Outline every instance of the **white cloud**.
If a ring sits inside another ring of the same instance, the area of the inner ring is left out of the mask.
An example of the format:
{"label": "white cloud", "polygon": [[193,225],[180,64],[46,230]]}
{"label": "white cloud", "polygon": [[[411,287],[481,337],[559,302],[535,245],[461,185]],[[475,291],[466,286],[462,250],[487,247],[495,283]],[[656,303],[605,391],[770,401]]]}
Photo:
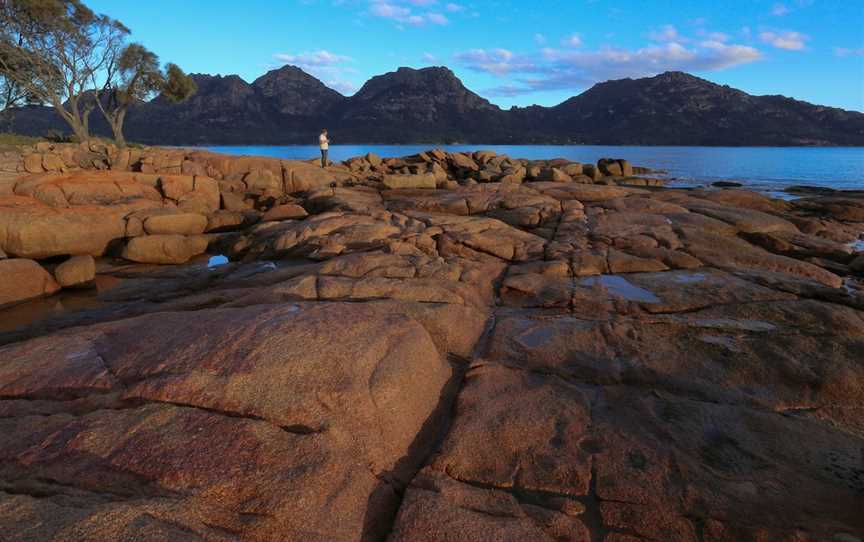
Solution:
{"label": "white cloud", "polygon": [[445,25],[449,23],[449,21],[445,15],[438,13],[433,12],[427,14],[426,17],[430,23],[441,25]]}
{"label": "white cloud", "polygon": [[835,55],[839,57],[860,56],[864,56],[864,48],[859,48],[855,49],[838,47],[834,49]]}
{"label": "white cloud", "polygon": [[547,39],[545,35],[541,33],[535,33],[533,37],[535,43],[539,44],[537,45],[542,45],[546,43]]}
{"label": "white cloud", "polygon": [[332,53],[326,50],[318,50],[320,51],[306,52],[295,54],[282,53],[274,55],[276,59],[286,63],[292,64],[302,68],[309,67],[314,67],[331,66],[352,60],[347,56]]}
{"label": "white cloud", "polygon": [[653,31],[649,33],[649,38],[655,41],[680,41],[680,37],[675,26],[668,24],[662,27],[658,30]]}
{"label": "white cloud", "polygon": [[498,75],[505,75],[514,71],[531,71],[533,64],[527,57],[515,54],[507,49],[475,49],[454,54],[454,59],[473,70]]}
{"label": "white cloud", "polygon": [[437,62],[437,57],[433,54],[428,52],[424,52],[422,56],[422,61],[426,63],[432,63]]}
{"label": "white cloud", "polygon": [[[403,29],[405,25],[415,26],[436,25],[446,25],[450,22],[447,16],[439,11],[426,11],[426,9],[438,4],[438,0],[370,0],[368,12],[372,16],[390,20],[397,23],[397,28]],[[464,9],[460,4],[449,3],[444,6],[444,10],[449,13],[457,13]]]}
{"label": "white cloud", "polygon": [[572,47],[581,47],[583,42],[580,33],[575,33],[570,36],[564,40],[565,44]]}
{"label": "white cloud", "polygon": [[774,47],[787,50],[802,50],[806,48],[805,42],[810,38],[802,33],[791,31],[778,32],[768,31],[764,31],[759,34],[760,39],[765,43],[772,45]]}
{"label": "white cloud", "polygon": [[783,16],[789,13],[789,8],[785,5],[781,3],[775,3],[772,8],[770,14],[773,16]]}
{"label": "white cloud", "polygon": [[485,50],[477,49],[454,55],[455,60],[469,69],[508,78],[505,84],[487,91],[491,96],[511,96],[545,90],[564,90],[575,91],[595,83],[611,79],[652,76],[665,71],[717,71],[759,60],[763,56],[758,49],[743,44],[730,44],[717,39],[706,39],[688,46],[675,41],[633,49],[606,47],[595,50],[584,50],[544,48],[532,54],[518,54],[502,49]]}
{"label": "white cloud", "polygon": [[344,95],[350,95],[356,92],[360,87],[352,81],[335,79],[328,80],[323,80],[324,84],[330,88]]}
{"label": "white cloud", "polygon": [[411,9],[389,3],[385,1],[381,1],[379,2],[374,2],[370,7],[370,13],[375,16],[397,20],[402,20],[410,16]]}
{"label": "white cloud", "polygon": [[706,40],[713,41],[725,42],[732,38],[728,34],[721,32],[707,32],[701,29],[696,32],[699,36]]}

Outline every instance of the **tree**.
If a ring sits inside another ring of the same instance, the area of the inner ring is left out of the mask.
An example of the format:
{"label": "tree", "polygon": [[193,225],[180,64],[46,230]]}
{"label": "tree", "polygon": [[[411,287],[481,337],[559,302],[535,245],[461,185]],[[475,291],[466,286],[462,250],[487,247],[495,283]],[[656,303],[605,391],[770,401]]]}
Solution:
{"label": "tree", "polygon": [[120,23],[106,16],[95,14],[79,0],[0,0],[0,74],[13,86],[34,100],[51,105],[70,126],[80,141],[89,140],[89,116],[97,101],[87,96],[92,84],[114,60],[114,56],[129,30]]}
{"label": "tree", "polygon": [[45,9],[51,6],[39,6],[34,4],[31,10],[22,10],[20,4],[5,0],[0,0],[0,115],[9,119],[11,128],[12,115],[7,115],[9,109],[33,100],[16,80],[16,74],[25,77],[30,66],[27,58],[21,55],[11,54],[14,48],[23,46],[24,34],[38,32],[40,27],[36,22],[44,19],[50,14]]}
{"label": "tree", "polygon": [[166,81],[162,93],[169,101],[177,102],[186,100],[197,92],[197,85],[193,79],[189,76],[176,64],[169,63],[166,68]]}
{"label": "tree", "polygon": [[186,99],[197,91],[196,83],[175,64],[168,64],[165,73],[160,69],[158,56],[140,44],[132,43],[124,47],[117,54],[110,56],[111,60],[106,66],[105,83],[97,98],[96,103],[111,128],[114,138],[118,145],[124,146],[126,142],[123,132],[123,125],[129,107],[136,103],[150,99],[158,93],[168,100],[175,103]]}

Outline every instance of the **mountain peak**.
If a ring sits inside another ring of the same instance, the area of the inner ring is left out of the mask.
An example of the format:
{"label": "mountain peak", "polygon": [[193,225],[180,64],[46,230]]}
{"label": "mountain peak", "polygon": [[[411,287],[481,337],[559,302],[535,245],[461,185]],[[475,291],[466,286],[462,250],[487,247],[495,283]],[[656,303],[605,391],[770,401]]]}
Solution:
{"label": "mountain peak", "polygon": [[448,67],[429,67],[418,69],[407,67],[400,67],[395,71],[373,77],[365,84],[361,90],[379,89],[387,87],[400,85],[419,88],[429,88],[428,85],[433,85],[439,88],[463,89],[468,92],[461,81]]}
{"label": "mountain peak", "polygon": [[459,78],[447,67],[429,67],[418,69],[406,67],[400,67],[395,71],[376,76],[367,81],[363,86],[352,98],[356,102],[381,99],[385,96],[395,99],[411,98],[436,103],[452,103],[469,108],[498,109],[483,98],[467,89]]}
{"label": "mountain peak", "polygon": [[685,72],[679,71],[667,71],[656,75],[649,79],[674,82],[701,82],[710,83],[706,80]]}
{"label": "mountain peak", "polygon": [[319,80],[298,67],[290,65],[285,66],[269,71],[254,81],[252,87],[267,100],[272,102],[277,109],[279,113],[289,115],[310,115],[314,113],[329,109],[345,99],[341,94],[325,85]]}
{"label": "mountain peak", "polygon": [[296,66],[290,65],[286,65],[269,71],[259,77],[253,82],[253,86],[261,86],[272,81],[289,81],[306,82],[322,84],[318,79]]}

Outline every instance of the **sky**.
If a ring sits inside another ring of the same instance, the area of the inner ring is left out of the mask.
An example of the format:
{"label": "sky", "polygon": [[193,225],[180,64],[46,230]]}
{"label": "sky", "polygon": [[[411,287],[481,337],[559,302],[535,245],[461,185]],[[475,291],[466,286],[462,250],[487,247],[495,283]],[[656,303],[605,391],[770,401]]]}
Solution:
{"label": "sky", "polygon": [[92,9],[120,20],[133,31],[130,38],[152,49],[165,62],[175,62],[189,73],[236,74],[250,82],[270,70],[287,64],[296,65],[346,95],[356,92],[368,78],[403,67],[448,66],[468,88],[500,106],[555,105],[607,79],[646,77],[670,70],[680,70],[757,95],[779,94],[819,104],[864,112],[864,0],[725,0],[703,1],[671,0],[237,0],[147,0],[84,0]]}

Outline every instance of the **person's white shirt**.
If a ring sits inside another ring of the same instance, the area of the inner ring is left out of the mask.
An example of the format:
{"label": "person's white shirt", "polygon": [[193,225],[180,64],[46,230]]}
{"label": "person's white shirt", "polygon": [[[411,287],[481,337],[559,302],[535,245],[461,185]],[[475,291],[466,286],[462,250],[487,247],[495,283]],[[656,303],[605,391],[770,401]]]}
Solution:
{"label": "person's white shirt", "polygon": [[319,142],[321,151],[322,150],[327,150],[329,147],[329,141],[326,134],[321,134],[319,137]]}

